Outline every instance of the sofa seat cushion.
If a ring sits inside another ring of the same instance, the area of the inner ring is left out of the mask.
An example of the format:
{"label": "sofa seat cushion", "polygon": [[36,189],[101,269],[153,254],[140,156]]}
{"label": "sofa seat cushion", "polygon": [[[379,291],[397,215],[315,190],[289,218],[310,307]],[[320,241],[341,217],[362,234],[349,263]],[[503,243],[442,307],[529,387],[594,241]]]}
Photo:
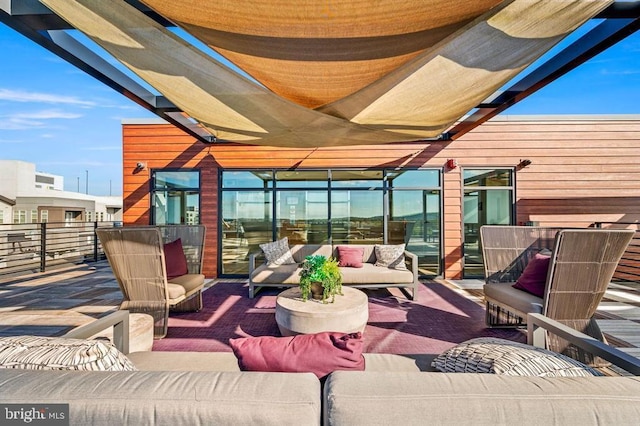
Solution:
{"label": "sofa seat cushion", "polygon": [[174,300],[190,296],[203,288],[205,276],[202,274],[187,274],[168,280],[169,299]]}
{"label": "sofa seat cushion", "polygon": [[0,370],[0,381],[2,388],[0,399],[3,403],[69,403],[69,416],[72,425],[311,425],[319,425],[321,412],[321,389],[319,380],[314,375],[307,373],[258,373],[232,372],[176,371],[91,372]]}
{"label": "sofa seat cushion", "polygon": [[640,377],[592,377],[570,378],[516,377],[487,374],[457,374],[401,372],[366,372],[339,371],[331,374],[324,386],[324,424],[337,425],[408,425],[449,424],[494,425],[503,424],[523,426],[546,425],[608,425],[637,424],[640,413]]}
{"label": "sofa seat cushion", "polygon": [[518,311],[524,313],[542,313],[543,307],[543,299],[524,291],[512,287],[513,282],[508,282],[504,283],[493,283],[485,284],[483,288],[485,297],[495,301],[503,305],[509,306]]}
{"label": "sofa seat cushion", "polygon": [[285,265],[272,266],[266,265],[262,265],[255,269],[251,277],[252,281],[256,283],[275,284],[299,284],[299,272],[301,269],[298,264],[287,264]]}
{"label": "sofa seat cushion", "polygon": [[403,270],[393,269],[385,267],[379,267],[369,263],[363,263],[363,268],[358,268],[340,267],[339,269],[343,276],[343,284],[369,284],[384,283],[388,284],[411,283],[413,282],[413,275],[411,271],[405,269]]}
{"label": "sofa seat cushion", "polygon": [[472,339],[455,346],[444,352],[433,360],[433,368],[446,373],[486,373],[513,376],[564,377],[578,377],[599,376],[603,375],[596,370],[566,356],[544,349],[517,342],[496,338],[486,338]]}
{"label": "sofa seat cushion", "polygon": [[128,358],[108,342],[101,340],[91,340],[57,337],[25,336],[0,337],[0,369],[62,370],[122,371],[136,371],[135,367]]}

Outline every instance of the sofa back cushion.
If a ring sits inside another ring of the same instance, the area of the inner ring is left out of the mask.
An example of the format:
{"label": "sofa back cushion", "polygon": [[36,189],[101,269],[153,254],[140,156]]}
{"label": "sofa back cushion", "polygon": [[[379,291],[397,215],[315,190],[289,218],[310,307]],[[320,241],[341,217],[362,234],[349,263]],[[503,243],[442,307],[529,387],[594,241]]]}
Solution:
{"label": "sofa back cushion", "polygon": [[297,263],[302,263],[306,256],[313,255],[323,255],[328,258],[332,256],[332,249],[331,245],[325,244],[295,244],[297,245],[292,245],[290,249],[294,260]]}

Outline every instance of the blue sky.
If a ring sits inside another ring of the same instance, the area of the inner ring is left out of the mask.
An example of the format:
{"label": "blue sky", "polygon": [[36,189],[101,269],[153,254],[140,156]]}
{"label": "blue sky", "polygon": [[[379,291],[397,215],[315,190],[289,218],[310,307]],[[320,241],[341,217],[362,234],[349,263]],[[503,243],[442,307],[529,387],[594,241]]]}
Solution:
{"label": "blue sky", "polygon": [[[122,181],[121,120],[127,118],[150,118],[155,116],[133,102],[99,82],[0,22],[0,47],[3,58],[0,68],[0,158],[21,160],[35,163],[38,170],[65,176],[65,190],[85,192],[86,172],[89,177],[89,193],[96,195],[122,195]],[[503,114],[640,114],[640,33],[636,33],[600,55],[508,110]]]}

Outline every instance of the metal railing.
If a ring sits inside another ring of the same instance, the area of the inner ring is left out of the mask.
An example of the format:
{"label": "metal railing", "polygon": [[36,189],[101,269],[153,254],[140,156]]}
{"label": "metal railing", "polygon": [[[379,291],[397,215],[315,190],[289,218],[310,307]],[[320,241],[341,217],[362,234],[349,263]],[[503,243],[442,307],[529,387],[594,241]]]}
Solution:
{"label": "metal railing", "polygon": [[15,275],[25,273],[42,272],[72,264],[77,264],[85,262],[93,262],[105,259],[104,253],[94,231],[98,227],[108,227],[121,226],[121,222],[51,222],[49,223],[14,224],[0,224],[0,276]]}
{"label": "metal railing", "polygon": [[636,233],[628,246],[619,262],[613,277],[613,281],[622,281],[640,283],[640,223],[624,222],[595,222],[594,225],[597,228],[617,228],[632,229],[636,230]]}

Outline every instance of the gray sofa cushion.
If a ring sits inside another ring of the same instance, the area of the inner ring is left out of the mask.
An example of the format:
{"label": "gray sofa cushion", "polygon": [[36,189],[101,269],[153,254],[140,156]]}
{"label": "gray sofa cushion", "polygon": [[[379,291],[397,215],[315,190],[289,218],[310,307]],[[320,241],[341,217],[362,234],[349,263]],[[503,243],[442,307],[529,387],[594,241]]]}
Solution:
{"label": "gray sofa cushion", "polygon": [[578,378],[560,377],[555,378],[502,376],[486,374],[459,374],[400,372],[355,372],[339,371],[331,374],[324,386],[325,404],[323,408],[325,424],[357,426],[382,425],[468,424],[481,425],[512,424],[520,426],[539,425],[608,425],[637,424],[640,413],[640,377],[582,377]]}
{"label": "gray sofa cushion", "polygon": [[530,313],[542,313],[543,305],[543,299],[521,290],[512,287],[513,282],[508,282],[504,283],[493,283],[485,284],[483,288],[485,297],[505,304],[521,312]]}
{"label": "gray sofa cushion", "polygon": [[302,263],[306,256],[313,255],[323,255],[328,258],[332,256],[332,246],[327,244],[298,244],[291,246],[291,252],[294,259],[297,263]]}
{"label": "gray sofa cushion", "polygon": [[320,424],[321,402],[320,381],[311,373],[183,372],[140,371],[134,372],[81,372],[0,370],[0,381],[2,388],[0,403],[69,403],[71,425],[251,425],[316,425]]}
{"label": "gray sofa cushion", "polygon": [[237,357],[231,352],[181,352],[144,351],[129,353],[127,356],[139,371],[189,371],[240,372]]}
{"label": "gray sofa cushion", "polygon": [[340,270],[343,276],[343,282],[345,285],[352,284],[366,284],[385,283],[389,284],[406,283],[413,283],[413,273],[407,269],[401,270],[375,266],[370,263],[363,263],[363,268],[358,268],[340,267]]}

